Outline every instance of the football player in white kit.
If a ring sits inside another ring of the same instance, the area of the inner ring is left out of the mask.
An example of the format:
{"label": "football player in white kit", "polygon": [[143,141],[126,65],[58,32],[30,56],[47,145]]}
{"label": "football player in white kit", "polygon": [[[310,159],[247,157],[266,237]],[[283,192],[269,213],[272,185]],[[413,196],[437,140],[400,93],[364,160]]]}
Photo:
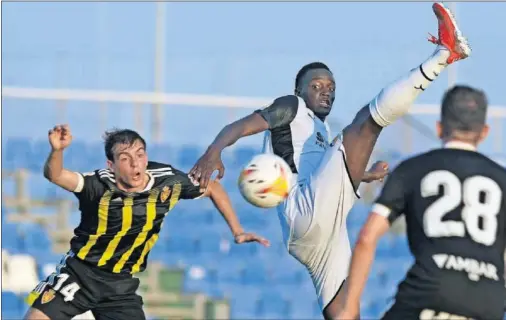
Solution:
{"label": "football player in white kit", "polygon": [[441,3],[435,3],[432,8],[438,20],[439,38],[432,36],[429,40],[437,45],[436,49],[425,61],[385,88],[365,106],[359,110],[353,121],[333,141],[326,119],[331,110],[335,97],[335,81],[332,73],[324,63],[312,63],[305,66],[297,74],[294,94],[277,98],[270,105],[226,126],[191,170],[190,175],[199,182],[202,188],[206,187],[213,172],[219,170],[218,179],[223,177],[224,169],[220,154],[224,148],[233,144],[242,137],[267,131],[269,149],[289,164],[296,178],[286,201],[279,206],[279,215],[288,252],[307,268],[313,281],[321,308],[326,319],[334,319],[342,308],[346,291],[346,281],[351,256],[351,252],[346,225],[347,214],[359,197],[357,190],[362,180],[374,146],[382,129],[407,113],[419,94],[427,88],[449,64],[468,57],[470,49],[466,41],[462,36],[451,13]]}

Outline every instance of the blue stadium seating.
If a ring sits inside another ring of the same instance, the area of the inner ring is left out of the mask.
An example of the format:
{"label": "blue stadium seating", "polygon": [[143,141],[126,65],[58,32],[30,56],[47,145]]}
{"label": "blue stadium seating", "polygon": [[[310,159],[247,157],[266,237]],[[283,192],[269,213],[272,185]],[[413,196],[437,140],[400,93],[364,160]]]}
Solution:
{"label": "blue stadium seating", "polygon": [[[268,318],[321,319],[321,314],[308,273],[294,258],[288,255],[282,240],[276,209],[261,210],[247,203],[241,196],[236,187],[237,169],[244,165],[258,151],[248,147],[225,152],[223,158],[229,170],[226,177],[222,182],[228,190],[242,224],[248,229],[267,237],[272,243],[268,249],[256,244],[235,245],[228,226],[209,200],[180,201],[177,206],[167,217],[161,232],[159,240],[149,255],[151,261],[158,260],[167,265],[185,267],[188,273],[183,287],[189,292],[204,292],[214,297],[231,297],[232,317],[264,319]],[[395,292],[397,283],[401,281],[411,262],[409,250],[406,237],[386,236],[380,241],[370,280],[363,298],[361,315],[372,318],[377,317],[384,309]],[[31,170],[26,190],[33,197],[41,199],[75,199],[72,194],[52,185],[42,177],[41,167],[48,150],[47,142],[13,138],[6,141],[4,159],[4,169],[25,168]],[[12,253],[29,253],[38,260],[41,275],[43,264],[57,264],[62,255],[52,253],[47,232],[38,224],[16,224],[8,222],[8,212],[2,207],[3,230],[2,234],[3,248]],[[67,165],[74,170],[89,171],[103,167],[105,163],[103,145],[99,143],[88,144],[77,141],[72,145],[65,159]],[[175,148],[168,145],[154,145],[149,147],[150,157],[159,161],[168,162],[183,170],[189,169],[203,150],[198,147]],[[350,240],[354,243],[357,235],[368,214],[369,206],[360,202],[354,207],[348,218]],[[12,308],[2,310],[2,315],[18,318],[22,311],[17,297],[10,293],[3,293],[12,304]],[[80,213],[74,210],[69,217],[69,222],[73,227],[80,223]],[[4,180],[4,194],[14,196],[14,183]],[[36,209],[33,213],[49,216],[54,213],[54,209]],[[202,268],[203,276],[195,278],[191,277],[191,268]]]}
{"label": "blue stadium seating", "polygon": [[25,308],[21,299],[15,293],[6,291],[2,291],[2,310],[1,314],[3,319],[21,319],[23,316],[23,312]]}
{"label": "blue stadium seating", "polygon": [[11,253],[18,253],[23,251],[23,244],[19,235],[18,230],[18,225],[13,223],[2,223],[2,249],[6,249]]}

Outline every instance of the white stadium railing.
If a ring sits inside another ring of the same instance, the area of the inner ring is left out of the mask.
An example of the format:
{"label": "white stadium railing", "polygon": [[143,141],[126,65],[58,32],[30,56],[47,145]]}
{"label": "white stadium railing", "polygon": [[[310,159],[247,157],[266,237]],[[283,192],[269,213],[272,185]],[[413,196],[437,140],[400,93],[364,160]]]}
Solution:
{"label": "white stadium railing", "polygon": [[[159,111],[163,105],[196,106],[214,108],[218,107],[225,108],[244,108],[248,109],[257,108],[268,105],[272,100],[272,98],[264,98],[233,96],[186,94],[172,93],[117,91],[73,89],[52,89],[17,87],[2,87],[2,98],[34,99],[51,100],[57,101],[64,104],[67,101],[84,101],[95,102],[104,104],[118,102],[127,103],[131,103],[138,106],[139,114],[143,104],[150,104],[154,106],[154,112],[152,113],[153,135],[156,139],[160,135],[158,131],[159,127]],[[494,152],[503,152],[503,121],[506,117],[506,106],[493,105],[489,107],[489,119],[496,132],[493,136]],[[410,111],[410,115],[438,115],[440,111],[439,105],[433,104],[415,104]]]}

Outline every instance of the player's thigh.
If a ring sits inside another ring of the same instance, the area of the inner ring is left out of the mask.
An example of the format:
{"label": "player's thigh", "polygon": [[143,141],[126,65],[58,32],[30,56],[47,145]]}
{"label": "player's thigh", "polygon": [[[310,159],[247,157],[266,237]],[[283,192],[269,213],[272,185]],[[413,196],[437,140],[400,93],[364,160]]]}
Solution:
{"label": "player's thigh", "polygon": [[[84,312],[93,306],[93,302],[89,297],[85,284],[86,280],[86,276],[82,274],[78,275],[74,269],[68,264],[72,258],[66,254],[57,266],[55,271],[44,280],[37,285],[27,298],[27,303],[34,309],[38,310],[47,316],[52,319],[69,319],[76,315]],[[30,312],[29,314],[31,318],[35,312]]]}
{"label": "player's thigh", "polygon": [[322,241],[323,238],[334,237],[345,224],[347,215],[358,197],[351,182],[345,160],[345,155],[338,145],[329,148],[326,152],[318,168],[313,174],[299,184],[295,191],[290,194],[289,199],[286,203],[287,206],[284,211],[287,212],[290,217],[292,229],[291,234],[293,240],[300,240],[314,236],[314,232],[309,232],[318,229],[318,241]]}
{"label": "player's thigh", "polygon": [[64,296],[57,292],[48,285],[33,302],[25,317],[26,320],[60,319],[64,320],[67,319],[72,319],[73,317],[86,311],[85,309],[71,302],[65,300]]}
{"label": "player's thigh", "polygon": [[345,156],[344,149],[336,145],[329,148],[326,152],[319,167],[311,177],[309,183],[313,196],[313,203],[315,214],[337,218],[343,221],[358,197],[353,187],[347,166]]}
{"label": "player's thigh", "polygon": [[146,318],[142,307],[143,303],[142,299],[139,295],[135,294],[130,294],[125,296],[118,300],[109,300],[103,301],[96,307],[91,310],[96,320],[145,320]]}
{"label": "player's thigh", "polygon": [[31,306],[25,315],[24,320],[52,320],[46,314],[39,310],[32,307]]}

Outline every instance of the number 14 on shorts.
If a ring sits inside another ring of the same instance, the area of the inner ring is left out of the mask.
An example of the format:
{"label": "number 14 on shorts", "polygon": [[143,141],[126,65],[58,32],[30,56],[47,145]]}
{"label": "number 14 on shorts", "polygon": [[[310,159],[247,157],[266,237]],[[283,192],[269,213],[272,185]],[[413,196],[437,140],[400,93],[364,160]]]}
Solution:
{"label": "number 14 on shorts", "polygon": [[76,282],[72,282],[67,284],[65,284],[69,277],[69,275],[64,273],[57,275],[58,280],[57,280],[56,284],[52,289],[55,291],[61,293],[64,298],[64,302],[68,302],[73,300],[76,293],[80,288],[80,287]]}

